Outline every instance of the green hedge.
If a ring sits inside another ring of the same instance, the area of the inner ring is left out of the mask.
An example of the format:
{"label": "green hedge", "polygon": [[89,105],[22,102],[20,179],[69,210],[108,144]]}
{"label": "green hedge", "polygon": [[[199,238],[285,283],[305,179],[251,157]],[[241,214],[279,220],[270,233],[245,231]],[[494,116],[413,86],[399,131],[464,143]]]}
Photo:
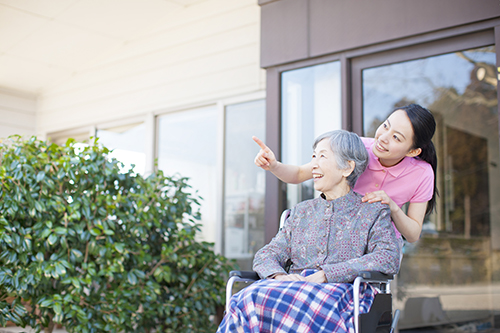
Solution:
{"label": "green hedge", "polygon": [[27,326],[51,332],[55,322],[70,332],[149,332],[154,329],[158,332],[213,332],[216,309],[224,305],[225,274],[235,266],[222,256],[214,254],[211,244],[194,240],[199,228],[198,197],[192,195],[186,178],[167,177],[160,171],[146,178],[131,171],[120,172],[121,163],[109,157],[109,150],[96,144],[77,150],[74,140],[68,140],[65,147],[32,138],[28,140],[14,137],[1,144],[0,187],[0,326],[5,326],[7,320],[23,327]]}

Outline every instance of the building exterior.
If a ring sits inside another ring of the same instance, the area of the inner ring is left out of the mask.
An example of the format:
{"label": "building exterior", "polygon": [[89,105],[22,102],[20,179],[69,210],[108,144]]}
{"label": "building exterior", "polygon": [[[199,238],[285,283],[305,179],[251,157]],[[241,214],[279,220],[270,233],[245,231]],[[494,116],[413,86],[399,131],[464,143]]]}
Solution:
{"label": "building exterior", "polygon": [[[440,194],[436,211],[425,220],[421,239],[415,243],[406,245],[401,270],[397,280],[395,306],[403,311],[399,330],[434,330],[499,328],[499,315],[500,194],[498,94],[498,52],[495,45],[500,41],[500,3],[496,1],[443,0],[439,1],[362,0],[352,1],[306,0],[261,0],[261,66],[266,69],[267,143],[286,163],[301,164],[307,161],[314,137],[327,130],[338,128],[348,129],[364,136],[372,136],[376,128],[395,107],[415,102],[431,109],[437,121],[437,130],[433,140],[438,154],[437,184]],[[268,177],[266,184],[266,238],[267,242],[276,228],[276,217],[283,208],[313,195],[312,185],[307,183],[285,187],[272,177]]]}
{"label": "building exterior", "polygon": [[[262,205],[265,185],[265,174],[252,166],[251,162],[258,149],[251,139],[252,134],[265,138],[265,72],[259,64],[260,35],[260,8],[254,0],[176,0],[84,1],[74,0],[66,1],[50,0],[43,3],[24,1],[0,1],[0,117],[0,137],[4,138],[12,134],[33,135],[63,143],[70,137],[82,141],[98,136],[101,143],[114,150],[115,155],[127,165],[136,164],[136,171],[147,174],[157,167],[169,174],[178,173],[191,179],[191,185],[202,197],[203,239],[215,243],[217,252],[222,252],[223,240],[222,223],[224,212],[236,218],[240,216],[233,211],[249,205]],[[235,242],[234,257],[244,257],[249,261],[248,246],[259,247],[264,244],[263,230],[258,236],[259,243],[251,245],[237,240],[243,236],[239,227],[228,230]]]}
{"label": "building exterior", "polygon": [[281,210],[315,195],[311,184],[285,185],[252,164],[259,147],[250,139],[253,134],[266,142],[284,163],[301,164],[309,161],[313,139],[325,131],[343,128],[367,137],[395,107],[415,101],[431,110],[439,123],[434,141],[438,151],[439,167],[437,179],[440,194],[436,212],[426,219],[420,241],[406,245],[401,271],[393,288],[395,307],[402,310],[401,331],[449,330],[456,328],[475,330],[500,327],[500,146],[498,110],[498,71],[496,43],[500,41],[500,3],[496,0],[351,0],[161,0],[120,2],[64,1],[51,0],[44,3],[0,0],[0,138],[14,134],[35,135],[61,143],[72,136],[81,142],[96,137],[127,165],[134,164],[137,172],[147,174],[158,168],[169,174],[186,175],[201,198],[202,239],[214,242],[216,251],[238,260],[242,268],[249,268],[254,253],[275,235]]}

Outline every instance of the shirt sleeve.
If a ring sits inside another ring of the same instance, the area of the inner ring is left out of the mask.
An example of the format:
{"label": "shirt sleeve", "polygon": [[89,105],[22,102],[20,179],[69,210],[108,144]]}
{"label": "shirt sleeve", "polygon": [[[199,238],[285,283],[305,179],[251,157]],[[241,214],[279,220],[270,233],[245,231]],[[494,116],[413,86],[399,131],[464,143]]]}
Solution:
{"label": "shirt sleeve", "polygon": [[286,219],[283,227],[271,241],[271,242],[259,250],[255,255],[253,263],[253,270],[258,273],[261,278],[266,278],[274,274],[279,273],[287,274],[284,268],[291,255],[290,247],[291,241],[291,234],[293,217],[295,212],[293,208],[288,218]]}
{"label": "shirt sleeve", "polygon": [[428,202],[432,198],[434,191],[434,173],[430,164],[423,162],[425,167],[424,171],[422,173],[418,182],[418,185],[413,196],[410,198],[409,202],[413,202],[417,203],[422,202]]}
{"label": "shirt sleeve", "polygon": [[401,246],[396,235],[390,219],[390,209],[384,208],[379,211],[370,230],[368,238],[367,251],[363,256],[342,262],[331,264],[326,264],[321,266],[325,273],[328,282],[336,282],[341,283],[352,282],[358,275],[362,271],[378,271],[387,274],[395,274],[399,271]]}

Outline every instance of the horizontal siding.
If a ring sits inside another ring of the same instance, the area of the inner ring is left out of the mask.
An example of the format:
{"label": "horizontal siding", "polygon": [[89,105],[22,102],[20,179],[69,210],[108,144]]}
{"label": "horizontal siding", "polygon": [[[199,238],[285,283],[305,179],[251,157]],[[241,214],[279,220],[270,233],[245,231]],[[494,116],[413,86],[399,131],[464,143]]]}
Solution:
{"label": "horizontal siding", "polygon": [[5,90],[5,91],[0,89],[0,107],[15,110],[21,112],[34,114],[36,109],[36,97],[26,95],[22,93],[12,92]]}
{"label": "horizontal siding", "polygon": [[201,6],[191,6],[180,12],[178,19],[170,22],[156,32],[135,40],[118,52],[116,57],[111,56],[95,66],[75,75],[69,80],[44,92],[39,99],[38,132],[45,133],[130,116],[204,102],[215,102],[221,98],[263,90],[265,86],[265,73],[259,66],[260,10],[255,1],[214,0],[201,3]]}
{"label": "horizontal siding", "polygon": [[2,123],[0,125],[0,140],[2,140],[6,139],[10,136],[14,135],[18,135],[22,136],[26,138],[30,137],[35,134],[34,132],[34,128],[29,128],[18,126],[15,124]]}
{"label": "horizontal siding", "polygon": [[[178,45],[188,43],[203,38],[225,32],[229,30],[249,24],[260,20],[260,12],[259,7],[254,4],[250,4],[246,1],[241,2],[233,0],[234,4],[229,7],[222,5],[219,6],[219,11],[208,16],[201,12],[193,15],[190,21],[141,38],[129,41],[121,48],[114,53],[107,56],[104,64],[124,60]],[[224,3],[229,3],[229,0],[224,0]],[[197,19],[195,15],[200,15]],[[234,8],[236,3],[238,7]]]}
{"label": "horizontal siding", "polygon": [[163,109],[177,107],[181,108],[189,103],[208,101],[215,101],[230,96],[252,92],[258,90],[259,76],[254,65],[248,65],[221,72],[214,73],[209,76],[200,76],[190,79],[149,88],[128,93],[85,104],[76,105],[68,109],[59,109],[39,117],[40,126],[53,131],[80,125],[110,121],[119,118],[132,116],[152,111],[159,112]]}
{"label": "horizontal siding", "polygon": [[155,33],[160,34],[167,30],[175,28],[180,26],[191,25],[198,22],[203,19],[216,16],[227,13],[240,8],[250,6],[258,8],[254,0],[210,0],[208,1],[203,1],[194,5],[188,6],[184,10],[178,11],[174,17],[169,17],[169,19],[164,21],[162,25],[157,26],[156,28],[149,31],[148,35]]}
{"label": "horizontal siding", "polygon": [[108,83],[115,84],[121,80],[139,75],[143,73],[194,61],[216,54],[251,45],[254,47],[259,44],[259,28],[255,22],[248,25],[228,30],[218,34],[205,37],[192,42],[174,46],[156,52],[146,53],[140,56],[107,64],[79,73],[70,80],[58,86],[51,89],[47,97],[56,97],[90,87],[95,85]]}
{"label": "horizontal siding", "polygon": [[36,98],[29,96],[24,96],[20,94],[12,93],[4,91],[0,91],[0,138],[5,138],[11,135],[15,135],[30,136],[35,134],[36,126]]}
{"label": "horizontal siding", "polygon": [[[258,65],[258,57],[253,51],[255,45],[248,46],[190,61],[148,71],[144,71],[131,76],[85,87],[79,90],[59,95],[58,98],[47,98],[43,100],[42,106],[50,112],[83,104],[92,103],[119,95],[127,95],[136,91],[146,90],[160,86],[179,83],[180,82],[194,80],[198,77],[208,77],[215,75],[219,72],[234,70],[241,66],[254,65]],[[245,79],[236,77],[233,80]]]}

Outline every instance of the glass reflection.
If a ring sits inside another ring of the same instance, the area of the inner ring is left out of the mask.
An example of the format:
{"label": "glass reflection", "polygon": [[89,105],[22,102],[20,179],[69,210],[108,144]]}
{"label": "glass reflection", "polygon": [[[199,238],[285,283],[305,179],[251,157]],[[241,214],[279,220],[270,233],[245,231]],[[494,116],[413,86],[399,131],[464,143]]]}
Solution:
{"label": "glass reflection", "polygon": [[126,172],[134,166],[134,171],[139,174],[144,174],[146,161],[145,146],[145,136],[146,132],[144,123],[141,123],[97,130],[97,136],[99,139],[99,143],[103,145],[112,151],[109,155],[124,164],[122,171]]}
{"label": "glass reflection", "polygon": [[[282,162],[288,164],[301,165],[310,161],[312,152],[312,145],[316,137],[325,132],[341,128],[341,95],[340,62],[336,61],[329,63],[282,72]],[[287,207],[291,207],[301,201],[312,198],[314,194],[313,182],[310,180],[299,185],[287,184]]]}
{"label": "glass reflection", "polygon": [[250,138],[254,135],[265,141],[265,100],[250,102],[226,106],[225,149],[225,155],[224,220],[225,224],[224,253],[227,257],[237,259],[240,268],[250,270],[255,252],[264,246],[264,208],[265,186],[265,171],[254,166],[253,159],[260,149]]}
{"label": "glass reflection", "polygon": [[395,292],[396,307],[403,311],[399,326],[401,330],[426,330],[432,327],[445,331],[457,329],[475,331],[499,326],[500,302],[500,267],[498,258],[500,253],[500,154],[498,126],[497,77],[494,47],[486,47],[363,70],[364,136],[373,136],[376,128],[395,107],[413,103],[421,104],[433,112],[437,123],[437,129],[433,140],[438,154],[438,170],[437,179],[440,195],[438,199],[436,212],[426,218],[420,240],[405,246],[405,252]]}
{"label": "glass reflection", "polygon": [[216,242],[216,180],[217,114],[215,106],[193,110],[173,113],[158,117],[158,167],[168,176],[178,175],[189,178],[188,184],[192,186],[192,190],[202,197],[200,210],[201,216],[202,231],[199,235],[207,242]]}

